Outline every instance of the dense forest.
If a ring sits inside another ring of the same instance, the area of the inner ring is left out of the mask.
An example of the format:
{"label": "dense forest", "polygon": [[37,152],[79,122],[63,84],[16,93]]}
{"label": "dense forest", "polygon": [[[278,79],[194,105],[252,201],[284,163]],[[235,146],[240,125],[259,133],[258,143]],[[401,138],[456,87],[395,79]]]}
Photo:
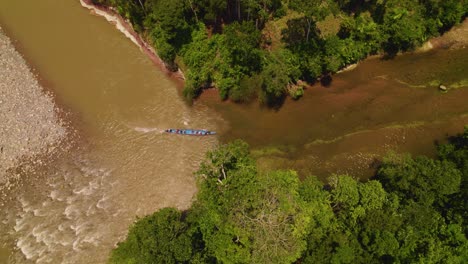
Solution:
{"label": "dense forest", "polygon": [[406,155],[391,155],[384,160],[373,179],[363,182],[346,175],[331,175],[326,185],[313,176],[300,180],[294,171],[281,171],[259,172],[246,144],[239,140],[208,153],[197,174],[199,190],[196,200],[189,210],[182,212],[172,208],[166,208],[138,220],[131,228],[127,238],[112,253],[110,263],[468,263],[468,126],[463,133],[449,139],[449,143],[437,146],[438,155],[434,159],[422,156],[413,158]]}
{"label": "dense forest", "polygon": [[413,49],[431,37],[446,31],[466,17],[468,8],[468,1],[463,0],[194,0],[92,0],[95,4],[110,6],[131,22],[134,28],[156,47],[159,56],[173,69],[182,68],[186,75],[185,96],[190,99],[199,95],[203,88],[214,86],[218,88],[221,98],[242,101],[257,98],[263,103],[273,105],[281,101],[288,94],[294,98],[302,96],[305,82],[311,83],[371,54],[382,53],[392,56],[399,52]]}

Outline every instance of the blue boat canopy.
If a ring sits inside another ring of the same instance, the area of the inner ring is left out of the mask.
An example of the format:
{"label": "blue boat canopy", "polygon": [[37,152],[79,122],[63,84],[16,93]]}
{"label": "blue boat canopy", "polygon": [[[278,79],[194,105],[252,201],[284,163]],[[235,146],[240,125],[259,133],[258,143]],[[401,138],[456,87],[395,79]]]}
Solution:
{"label": "blue boat canopy", "polygon": [[213,135],[217,133],[213,131],[204,130],[204,129],[199,130],[193,129],[166,129],[165,132],[169,133],[185,135],[204,136],[209,135]]}

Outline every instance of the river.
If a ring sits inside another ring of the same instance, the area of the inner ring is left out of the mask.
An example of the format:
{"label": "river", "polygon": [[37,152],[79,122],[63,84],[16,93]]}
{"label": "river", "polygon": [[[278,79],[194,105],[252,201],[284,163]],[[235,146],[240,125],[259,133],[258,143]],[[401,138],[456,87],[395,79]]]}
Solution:
{"label": "river", "polygon": [[183,209],[188,207],[196,190],[193,173],[207,151],[217,143],[216,137],[191,138],[161,133],[164,128],[192,127],[218,130],[219,117],[201,103],[190,107],[183,101],[176,82],[157,69],[141,50],[101,17],[94,16],[77,1],[47,0],[37,1],[33,0],[19,1],[0,0],[0,23],[10,37],[41,78],[43,85],[54,92],[57,102],[73,113],[70,117],[77,130],[79,144],[69,153],[65,153],[49,167],[33,175],[26,175],[21,187],[10,194],[11,200],[1,210],[1,221],[0,236],[7,247],[15,247],[14,262],[61,263],[103,263],[107,259],[109,251],[119,239],[125,236],[128,227],[136,218],[153,212],[161,207],[172,206]]}
{"label": "river", "polygon": [[[348,174],[363,179],[373,176],[377,162],[389,152],[407,152],[418,155],[435,155],[434,141],[444,142],[447,136],[462,132],[464,125],[468,124],[468,53],[468,48],[461,49],[442,49],[421,53],[405,54],[390,60],[375,57],[360,63],[357,68],[334,75],[329,85],[314,84],[306,90],[304,96],[298,102],[288,98],[279,111],[258,106],[258,104],[242,105],[225,102],[220,104],[211,90],[201,98],[219,112],[231,127],[221,137],[222,142],[238,138],[242,138],[251,144],[261,168],[292,168],[298,171],[301,177],[316,175],[324,180],[332,173]],[[450,86],[449,93],[443,93],[438,90],[439,83]]]}
{"label": "river", "polygon": [[371,59],[362,63],[355,69],[335,76],[330,86],[313,85],[299,101],[287,100],[279,111],[262,108],[256,102],[245,106],[220,101],[209,91],[191,107],[185,104],[180,94],[180,84],[157,69],[141,50],[102,18],[92,15],[75,0],[0,0],[0,24],[41,78],[41,82],[54,93],[58,104],[71,113],[68,117],[76,130],[76,144],[69,153],[63,153],[47,167],[30,175],[25,175],[21,186],[9,194],[10,200],[1,208],[0,241],[8,251],[0,249],[0,259],[11,252],[12,263],[104,263],[112,247],[126,235],[127,229],[134,219],[166,206],[173,206],[183,209],[188,207],[196,190],[193,174],[206,152],[219,142],[217,137],[187,137],[163,134],[161,130],[171,127],[193,127],[221,131],[220,142],[226,142],[234,138],[243,138],[252,145],[260,167],[295,168],[304,176],[314,174],[324,177],[330,173],[346,173],[365,178],[371,174],[373,161],[391,150],[425,154],[433,153],[432,142],[462,130],[463,125],[468,123],[468,89],[451,89],[446,95],[437,91],[435,81],[466,86],[467,49],[433,51],[422,54],[405,55],[392,60]]}

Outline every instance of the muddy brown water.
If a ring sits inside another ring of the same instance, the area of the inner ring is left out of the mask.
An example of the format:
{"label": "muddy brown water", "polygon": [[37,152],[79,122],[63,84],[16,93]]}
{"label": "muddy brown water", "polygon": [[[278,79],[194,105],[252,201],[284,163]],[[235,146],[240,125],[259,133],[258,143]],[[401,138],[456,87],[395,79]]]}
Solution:
{"label": "muddy brown water", "polygon": [[0,263],[7,263],[7,262],[9,258],[10,254],[9,250],[2,248],[0,248]]}
{"label": "muddy brown water", "polygon": [[101,17],[93,16],[75,0],[22,0],[0,0],[0,23],[62,105],[73,112],[80,138],[80,146],[58,158],[49,167],[26,176],[20,188],[9,194],[11,199],[0,211],[0,241],[7,250],[0,250],[0,263],[11,251],[10,263],[105,263],[111,248],[126,235],[127,228],[137,216],[148,214],[164,206],[187,208],[196,190],[192,174],[207,151],[217,143],[218,137],[195,138],[162,134],[160,130],[170,127],[192,127],[212,129],[221,132],[220,140],[226,142],[235,138],[243,138],[251,144],[262,168],[296,168],[302,175],[311,174],[348,173],[361,177],[371,174],[373,161],[391,150],[412,152],[418,154],[434,153],[431,145],[434,140],[443,140],[446,135],[462,131],[463,125],[468,123],[468,89],[459,88],[442,95],[434,86],[436,82],[454,84],[458,87],[466,83],[467,49],[433,51],[423,54],[405,55],[389,61],[374,59],[362,63],[354,70],[336,75],[329,87],[312,86],[298,103],[288,99],[279,111],[262,108],[256,104],[240,105],[220,101],[208,92],[190,108],[184,103],[173,80],[157,69],[137,47]]}
{"label": "muddy brown water", "polygon": [[[357,68],[335,75],[328,87],[316,84],[306,90],[304,97],[297,101],[287,99],[279,111],[260,107],[256,102],[246,106],[227,102],[219,104],[211,91],[202,97],[214,107],[229,122],[230,128],[221,137],[221,141],[229,141],[235,138],[243,138],[255,148],[262,168],[293,168],[299,171],[302,177],[314,174],[324,179],[332,173],[347,173],[359,178],[366,178],[374,174],[375,164],[390,151],[429,155],[434,155],[434,140],[443,142],[446,137],[463,131],[463,126],[468,123],[468,48],[455,50],[445,49],[423,53],[407,54],[388,60],[373,58],[360,63]],[[438,89],[438,84],[444,84],[451,88],[448,93],[441,93]]]}
{"label": "muddy brown water", "polygon": [[81,139],[80,146],[53,163],[48,168],[27,176],[21,187],[10,194],[11,200],[0,211],[0,238],[9,248],[14,247],[12,261],[20,263],[104,263],[115,243],[124,237],[130,224],[139,216],[149,214],[162,207],[171,206],[183,209],[188,207],[196,190],[193,174],[206,152],[218,142],[216,137],[187,137],[162,133],[162,129],[187,127],[218,130],[219,117],[201,103],[189,108],[179,95],[176,83],[156,68],[140,49],[101,17],[94,16],[77,1],[47,0],[38,1],[32,0],[20,1],[0,0],[0,23],[10,37],[55,95],[57,100],[73,113]]}

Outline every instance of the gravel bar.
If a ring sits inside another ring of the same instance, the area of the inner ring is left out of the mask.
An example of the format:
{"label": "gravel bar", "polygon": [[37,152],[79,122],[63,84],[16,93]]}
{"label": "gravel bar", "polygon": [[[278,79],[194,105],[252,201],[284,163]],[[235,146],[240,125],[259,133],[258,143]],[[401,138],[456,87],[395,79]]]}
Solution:
{"label": "gravel bar", "polygon": [[23,57],[17,52],[9,39],[0,28],[0,187],[8,183],[9,171],[20,165],[21,161],[34,159],[34,157],[51,153],[65,137],[67,135],[65,126],[61,121],[58,116],[56,107],[52,97],[46,93],[37,80]]}

